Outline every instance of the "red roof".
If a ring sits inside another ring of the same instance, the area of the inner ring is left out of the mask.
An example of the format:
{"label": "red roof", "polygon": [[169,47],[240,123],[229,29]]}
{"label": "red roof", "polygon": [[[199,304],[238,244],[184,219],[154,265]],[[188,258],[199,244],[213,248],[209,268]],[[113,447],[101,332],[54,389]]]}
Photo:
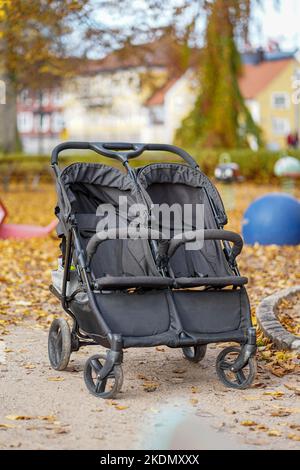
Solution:
{"label": "red roof", "polygon": [[[250,64],[244,64],[243,75],[239,80],[240,90],[245,99],[249,99],[253,98],[267,86],[290,62],[292,58],[279,60],[262,62],[256,65]],[[161,88],[154,91],[153,95],[147,100],[146,105],[149,106],[155,106],[163,104],[166,94],[179,78],[179,77],[169,79]]]}
{"label": "red roof", "polygon": [[[147,67],[162,67],[170,69],[181,69],[181,63],[182,45],[178,42],[170,35],[165,35],[149,43],[137,45],[130,44],[122,48],[115,50],[100,60],[88,60],[84,62],[81,70],[86,73],[95,73],[103,71],[111,71],[124,68]],[[186,59],[188,63],[182,68],[193,66],[199,62],[201,50],[196,48],[191,48],[189,57]]]}
{"label": "red roof", "polygon": [[178,77],[174,77],[169,80],[160,88],[155,91],[146,102],[146,106],[155,106],[163,104],[165,96],[169,89],[176,83],[179,78]]}
{"label": "red roof", "polygon": [[253,98],[265,88],[279,73],[285,69],[285,67],[294,59],[288,58],[290,59],[285,59],[273,61],[265,61],[260,63],[256,65],[248,64],[244,65],[243,76],[239,79],[239,83],[241,92],[245,99],[249,99]]}

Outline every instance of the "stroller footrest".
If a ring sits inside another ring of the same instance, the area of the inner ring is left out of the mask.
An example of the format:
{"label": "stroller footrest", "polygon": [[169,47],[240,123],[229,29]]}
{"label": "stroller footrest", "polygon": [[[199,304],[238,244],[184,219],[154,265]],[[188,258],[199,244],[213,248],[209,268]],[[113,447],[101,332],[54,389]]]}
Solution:
{"label": "stroller footrest", "polygon": [[181,288],[203,286],[223,287],[230,286],[242,286],[248,283],[248,278],[239,276],[229,276],[227,277],[200,277],[190,278],[186,277],[176,278],[175,283],[175,287]]}
{"label": "stroller footrest", "polygon": [[174,281],[173,279],[155,276],[127,276],[129,277],[121,276],[106,276],[97,279],[93,282],[95,286],[100,289],[110,289],[114,290],[132,288],[165,288],[173,286]]}

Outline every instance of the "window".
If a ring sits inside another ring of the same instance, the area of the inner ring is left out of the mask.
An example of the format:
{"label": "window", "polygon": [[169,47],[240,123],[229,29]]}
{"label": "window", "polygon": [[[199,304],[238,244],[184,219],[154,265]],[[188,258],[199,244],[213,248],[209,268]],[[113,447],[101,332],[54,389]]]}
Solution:
{"label": "window", "polygon": [[275,109],[288,109],[290,105],[290,98],[288,93],[286,92],[277,92],[272,94],[272,107]]}
{"label": "window", "polygon": [[60,90],[57,89],[53,91],[53,101],[54,105],[59,106],[63,105],[62,104],[62,96]]}
{"label": "window", "polygon": [[42,93],[41,91],[40,98],[40,104],[43,106],[48,106],[49,102],[49,95],[48,91],[43,91]]}
{"label": "window", "polygon": [[163,106],[154,106],[150,108],[149,112],[150,116],[150,120],[151,124],[155,125],[159,125],[164,124],[164,110]]}
{"label": "window", "polygon": [[35,127],[37,132],[47,133],[50,129],[50,118],[49,114],[37,114],[35,118]]}
{"label": "window", "polygon": [[17,118],[17,124],[19,132],[23,133],[30,132],[32,131],[33,127],[33,114],[30,112],[19,112]]}
{"label": "window", "polygon": [[32,102],[29,91],[28,89],[25,89],[21,91],[20,96],[20,102],[25,105],[31,105],[32,103]]}
{"label": "window", "polygon": [[279,136],[286,136],[290,131],[290,124],[288,119],[280,118],[273,118],[272,121],[272,126],[273,134]]}
{"label": "window", "polygon": [[61,132],[64,128],[64,123],[63,116],[62,114],[58,112],[54,112],[52,115],[52,121],[51,128],[52,132],[57,133]]}

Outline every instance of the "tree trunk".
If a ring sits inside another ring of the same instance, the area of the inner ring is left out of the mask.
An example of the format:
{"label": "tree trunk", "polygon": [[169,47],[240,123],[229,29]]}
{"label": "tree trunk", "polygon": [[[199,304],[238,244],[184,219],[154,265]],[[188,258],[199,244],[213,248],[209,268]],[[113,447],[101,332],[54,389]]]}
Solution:
{"label": "tree trunk", "polygon": [[20,149],[17,130],[17,117],[16,94],[16,89],[14,83],[7,78],[7,75],[2,75],[0,78],[5,83],[6,91],[5,104],[0,104],[0,150],[6,153],[14,152]]}

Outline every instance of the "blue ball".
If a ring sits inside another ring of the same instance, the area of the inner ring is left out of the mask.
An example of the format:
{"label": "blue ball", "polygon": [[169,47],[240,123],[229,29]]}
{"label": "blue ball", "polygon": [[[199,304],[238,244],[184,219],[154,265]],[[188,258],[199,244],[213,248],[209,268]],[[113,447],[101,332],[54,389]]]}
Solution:
{"label": "blue ball", "polygon": [[262,245],[268,245],[272,244],[279,245],[295,245],[300,244],[300,202],[295,198],[287,194],[281,193],[270,193],[257,199],[249,206],[244,215],[242,231],[245,243],[250,244],[258,243]]}

